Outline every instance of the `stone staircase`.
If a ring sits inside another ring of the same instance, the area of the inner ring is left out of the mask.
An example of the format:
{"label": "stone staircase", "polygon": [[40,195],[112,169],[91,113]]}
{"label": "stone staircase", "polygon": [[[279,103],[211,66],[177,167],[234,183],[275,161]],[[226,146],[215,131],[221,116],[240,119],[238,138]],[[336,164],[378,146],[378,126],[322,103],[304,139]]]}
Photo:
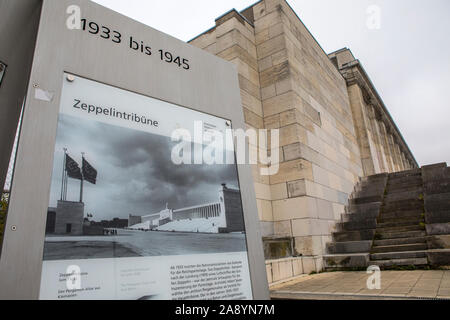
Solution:
{"label": "stone staircase", "polygon": [[399,266],[410,266],[421,267],[429,265],[434,266],[450,266],[450,168],[445,164],[438,164],[408,171],[389,174],[381,174],[361,179],[350,199],[346,211],[341,218],[341,222],[337,224],[336,231],[333,235],[333,242],[327,245],[328,254],[324,255],[324,266],[326,270],[364,268],[373,265],[377,265],[383,268],[391,268]]}
{"label": "stone staircase", "polygon": [[333,242],[327,245],[328,254],[324,256],[324,265],[326,269],[336,269],[362,267],[368,265],[370,260],[370,252],[376,232],[377,226],[377,220],[382,206],[388,178],[387,173],[373,176],[362,178],[356,187],[345,210],[346,211],[341,217],[341,222],[336,225],[337,232],[333,233]]}
{"label": "stone staircase", "polygon": [[386,190],[377,223],[376,231],[372,248],[370,252],[370,265],[378,265],[382,267],[403,266],[423,266],[428,264],[427,257],[427,241],[425,227],[423,185],[421,173],[421,169],[391,174],[389,175]]}

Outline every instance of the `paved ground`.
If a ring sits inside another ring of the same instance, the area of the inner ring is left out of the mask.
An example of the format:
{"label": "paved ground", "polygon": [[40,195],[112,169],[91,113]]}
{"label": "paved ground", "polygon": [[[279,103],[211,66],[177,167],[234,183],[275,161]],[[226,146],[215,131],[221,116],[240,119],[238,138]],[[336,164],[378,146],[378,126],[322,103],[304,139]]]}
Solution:
{"label": "paved ground", "polygon": [[46,237],[44,249],[44,260],[56,260],[102,258],[117,257],[183,255],[197,254],[236,252],[246,251],[246,241],[245,234],[209,234],[193,233],[171,232],[148,232],[124,230],[118,230],[118,236],[50,236]]}
{"label": "paved ground", "polygon": [[367,280],[371,275],[364,272],[335,272],[304,276],[290,282],[271,287],[271,296],[274,298],[285,299],[319,299],[323,300],[350,299],[354,300],[369,299],[404,299],[423,298],[432,299],[437,298],[446,299],[450,299],[450,270],[435,271],[431,270],[421,271],[381,271],[381,290],[371,290],[367,289]]}

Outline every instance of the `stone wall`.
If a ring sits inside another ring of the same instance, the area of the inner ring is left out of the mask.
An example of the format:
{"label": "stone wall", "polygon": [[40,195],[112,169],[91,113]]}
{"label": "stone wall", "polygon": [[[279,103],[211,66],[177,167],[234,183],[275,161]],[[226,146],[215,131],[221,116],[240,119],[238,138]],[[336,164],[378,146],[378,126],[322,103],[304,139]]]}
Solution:
{"label": "stone wall", "polygon": [[353,119],[359,146],[361,156],[361,160],[365,176],[375,175],[381,173],[389,173],[408,170],[418,168],[418,165],[405,141],[372,83],[362,65],[353,55],[350,50],[345,48],[331,54],[329,56],[332,61],[345,79],[347,84],[349,97],[353,115]]}
{"label": "stone wall", "polygon": [[450,266],[450,170],[445,163],[422,167],[422,175],[424,186],[425,216],[428,250],[428,259],[430,264],[435,265],[441,265]]}
{"label": "stone wall", "polygon": [[[390,140],[391,136],[383,133],[389,128],[377,122],[377,113],[365,105],[363,91],[357,86],[351,87],[334,60],[325,53],[285,0],[262,0],[240,13],[232,10],[216,20],[216,26],[189,42],[237,65],[240,84],[243,110],[247,127],[257,129],[280,130],[279,164],[280,168],[277,174],[270,176],[260,175],[260,166],[254,165],[253,176],[263,236],[269,252],[277,252],[275,247],[278,238],[282,247],[289,247],[285,240],[290,238],[292,259],[282,260],[282,264],[291,264],[286,270],[297,270],[295,259],[300,256],[318,271],[322,269],[322,256],[348,199],[360,177],[377,172],[402,170],[407,167],[406,159],[412,167],[413,158],[409,153],[403,157],[399,150],[408,153],[404,147],[395,149],[395,139],[402,135],[393,133],[394,141]],[[270,283],[296,274],[296,272],[280,275],[281,269],[271,269]],[[278,268],[277,259],[271,256],[267,268]]]}

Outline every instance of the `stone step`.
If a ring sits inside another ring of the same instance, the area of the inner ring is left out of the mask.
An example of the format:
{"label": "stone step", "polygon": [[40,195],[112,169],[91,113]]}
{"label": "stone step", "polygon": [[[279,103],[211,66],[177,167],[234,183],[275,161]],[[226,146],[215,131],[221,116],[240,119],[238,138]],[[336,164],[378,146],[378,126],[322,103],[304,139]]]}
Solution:
{"label": "stone step", "polygon": [[379,197],[379,199],[381,199],[376,201],[381,201],[384,194],[384,189],[382,190],[369,190],[363,189],[365,190],[357,191],[356,191],[351,195],[350,200],[356,199],[359,198],[367,198],[367,200],[363,203],[367,203],[374,202],[372,199],[375,197]]}
{"label": "stone step", "polygon": [[403,226],[389,227],[385,227],[381,228],[377,227],[377,233],[383,234],[387,233],[402,232],[413,231],[417,231],[424,230],[424,227],[419,225],[410,225],[408,226]]}
{"label": "stone step", "polygon": [[377,240],[398,239],[401,238],[414,238],[425,237],[427,232],[423,231],[408,231],[406,232],[399,232],[385,233],[379,234],[377,233],[375,237],[380,237],[375,239]]}
{"label": "stone step", "polygon": [[424,223],[424,219],[420,218],[416,218],[418,219],[396,219],[396,221],[392,221],[378,222],[377,226],[377,230],[379,228],[391,228],[398,227],[413,226],[417,226],[421,223]]}
{"label": "stone step", "polygon": [[371,203],[375,203],[383,201],[383,195],[374,195],[376,196],[361,197],[355,198],[350,200],[349,203],[358,205],[361,204]]}
{"label": "stone step", "polygon": [[422,172],[423,171],[419,168],[417,168],[415,169],[408,170],[397,172],[391,173],[388,175],[389,179],[395,179],[401,177],[417,176],[421,176]]}
{"label": "stone step", "polygon": [[417,222],[417,224],[424,220],[425,215],[424,213],[420,213],[413,216],[408,216],[389,218],[384,218],[384,217],[380,215],[377,221],[378,221],[378,225],[385,223],[401,223],[407,221],[412,221]]}
{"label": "stone step", "polygon": [[423,211],[424,206],[424,202],[420,200],[414,200],[408,199],[406,200],[401,200],[393,202],[384,203],[381,209],[382,214],[383,213],[388,213],[396,211],[409,211],[422,209]]}
{"label": "stone step", "polygon": [[362,213],[346,214],[342,214],[341,217],[341,221],[344,222],[356,221],[369,220],[377,219],[379,215],[379,213],[377,212],[368,212],[366,213]]}
{"label": "stone step", "polygon": [[337,242],[358,241],[368,240],[372,240],[375,234],[375,229],[368,229],[370,230],[349,231],[337,232],[333,233],[333,241]]}
{"label": "stone step", "polygon": [[372,254],[379,253],[403,252],[411,251],[415,251],[426,250],[427,248],[427,244],[421,243],[413,243],[415,244],[411,244],[395,245],[385,246],[373,247],[371,251]]}
{"label": "stone step", "polygon": [[355,231],[371,229],[376,229],[376,227],[377,223],[375,217],[374,219],[357,221],[341,222],[337,223],[335,228],[339,231]]}
{"label": "stone step", "polygon": [[423,183],[423,181],[421,177],[402,177],[404,178],[390,179],[389,179],[386,185],[387,185],[387,187],[393,186],[406,185],[422,185]]}
{"label": "stone step", "polygon": [[394,245],[415,244],[426,244],[426,237],[413,237],[409,238],[400,238],[394,239],[378,240],[374,240],[373,245],[376,246],[390,246]]}
{"label": "stone step", "polygon": [[323,256],[323,261],[325,269],[335,269],[363,267],[367,267],[369,260],[369,253],[359,253],[355,254],[328,254]]}
{"label": "stone step", "polygon": [[427,256],[426,251],[422,250],[418,250],[416,251],[395,252],[379,253],[375,253],[370,255],[370,259],[373,260],[384,260],[405,259],[426,258]]}
{"label": "stone step", "polygon": [[379,222],[383,221],[387,219],[414,219],[420,217],[424,214],[424,209],[422,208],[418,208],[420,209],[406,210],[401,210],[389,212],[382,212],[380,213]]}
{"label": "stone step", "polygon": [[345,213],[356,213],[375,212],[379,213],[381,208],[382,203],[380,202],[375,202],[375,203],[355,204],[349,204],[349,205],[345,207]]}
{"label": "stone step", "polygon": [[328,243],[327,246],[327,252],[330,254],[335,254],[358,253],[366,253],[370,252],[372,246],[372,242],[371,240],[367,240],[365,241],[358,241],[340,242],[336,242]]}
{"label": "stone step", "polygon": [[421,174],[413,174],[411,175],[404,175],[390,176],[388,179],[388,184],[391,183],[396,183],[403,182],[414,181],[418,180],[422,181],[422,177]]}
{"label": "stone step", "polygon": [[361,181],[364,182],[369,181],[373,182],[378,181],[387,181],[388,179],[388,174],[384,173],[382,173],[380,174],[374,175],[366,177],[361,178]]}
{"label": "stone step", "polygon": [[388,203],[405,200],[423,200],[423,191],[424,190],[421,189],[417,190],[411,191],[407,191],[388,193],[384,198],[384,203]]}
{"label": "stone step", "polygon": [[402,259],[382,260],[371,260],[370,263],[372,265],[377,265],[381,267],[405,266],[424,266],[428,264],[428,259],[426,258],[414,258],[412,259]]}
{"label": "stone step", "polygon": [[388,182],[386,185],[386,189],[389,193],[389,191],[397,190],[401,188],[407,189],[406,188],[412,189],[419,188],[423,188],[423,182],[421,179],[417,179],[415,180],[400,181],[394,182]]}

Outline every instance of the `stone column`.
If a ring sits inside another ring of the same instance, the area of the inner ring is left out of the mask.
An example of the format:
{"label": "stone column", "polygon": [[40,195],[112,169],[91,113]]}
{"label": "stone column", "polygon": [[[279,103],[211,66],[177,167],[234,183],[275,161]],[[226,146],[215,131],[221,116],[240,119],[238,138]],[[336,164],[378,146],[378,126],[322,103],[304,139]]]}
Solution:
{"label": "stone column", "polygon": [[348,92],[350,100],[350,103],[352,110],[354,124],[357,137],[364,174],[364,176],[368,176],[376,174],[373,158],[375,156],[371,150],[368,133],[370,123],[366,114],[365,110],[365,105],[361,89],[356,83],[348,87]]}
{"label": "stone column", "polygon": [[390,149],[386,127],[383,121],[382,120],[378,120],[378,127],[379,125],[382,141],[382,143],[386,160],[387,164],[388,172],[394,172],[393,162],[391,150]]}
{"label": "stone column", "polygon": [[391,130],[389,130],[388,137],[389,147],[391,151],[393,163],[393,172],[397,172],[400,171],[399,161],[398,156],[396,152],[395,145],[395,141]]}
{"label": "stone column", "polygon": [[381,140],[380,133],[378,128],[375,109],[373,105],[369,105],[367,106],[369,118],[370,120],[373,138],[376,150],[376,152],[378,160],[380,172],[376,172],[378,173],[387,172],[386,163],[383,153]]}

